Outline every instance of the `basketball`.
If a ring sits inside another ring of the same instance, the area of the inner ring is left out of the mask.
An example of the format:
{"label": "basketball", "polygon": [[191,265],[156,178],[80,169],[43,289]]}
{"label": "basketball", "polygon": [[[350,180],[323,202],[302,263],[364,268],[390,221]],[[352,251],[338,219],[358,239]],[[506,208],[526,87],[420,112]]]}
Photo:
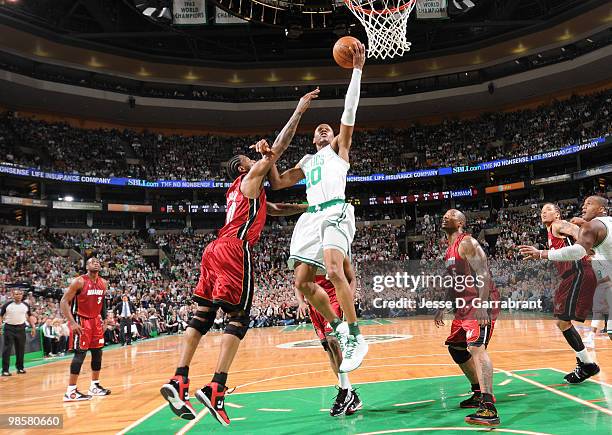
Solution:
{"label": "basketball", "polygon": [[335,44],[333,48],[333,55],[334,59],[339,66],[343,68],[350,69],[353,67],[353,57],[349,48],[359,41],[358,39],[351,36],[344,36],[338,40]]}

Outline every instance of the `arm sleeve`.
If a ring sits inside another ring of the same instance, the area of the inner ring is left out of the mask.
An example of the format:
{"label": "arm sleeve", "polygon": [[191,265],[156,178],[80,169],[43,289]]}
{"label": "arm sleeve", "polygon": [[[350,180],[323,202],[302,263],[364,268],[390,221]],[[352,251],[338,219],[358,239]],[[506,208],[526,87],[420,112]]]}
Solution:
{"label": "arm sleeve", "polygon": [[24,304],[27,308],[27,314],[28,316],[32,316],[31,310],[29,304],[25,302],[24,303]]}
{"label": "arm sleeve", "polygon": [[341,118],[342,125],[353,126],[355,123],[355,118],[360,96],[360,86],[362,71],[358,69],[353,69],[352,77],[347,92],[345,99],[344,111]]}
{"label": "arm sleeve", "polygon": [[578,261],[588,254],[583,246],[578,244],[573,244],[575,245],[565,247],[555,250],[550,250],[548,253],[548,260],[558,262],[569,261]]}
{"label": "arm sleeve", "polygon": [[7,310],[8,304],[9,306],[11,302],[6,302],[0,309],[0,316],[3,317],[5,316]]}

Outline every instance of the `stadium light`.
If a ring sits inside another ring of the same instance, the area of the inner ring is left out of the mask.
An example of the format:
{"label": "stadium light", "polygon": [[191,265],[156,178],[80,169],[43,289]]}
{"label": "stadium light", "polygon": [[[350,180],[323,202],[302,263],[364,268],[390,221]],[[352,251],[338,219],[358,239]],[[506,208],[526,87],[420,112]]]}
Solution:
{"label": "stadium light", "polygon": [[73,196],[68,195],[64,197],[64,201],[69,202],[75,201],[74,200]]}

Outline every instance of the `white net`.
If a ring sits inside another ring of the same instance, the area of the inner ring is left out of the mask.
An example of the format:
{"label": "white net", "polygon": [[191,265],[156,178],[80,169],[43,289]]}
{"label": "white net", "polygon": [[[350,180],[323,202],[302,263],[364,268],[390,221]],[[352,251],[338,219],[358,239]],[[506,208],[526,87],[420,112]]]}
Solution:
{"label": "white net", "polygon": [[345,4],[359,20],[366,30],[368,41],[368,57],[384,59],[399,56],[410,50],[411,43],[406,40],[406,34],[407,22],[411,12],[415,8],[416,0],[344,0]]}

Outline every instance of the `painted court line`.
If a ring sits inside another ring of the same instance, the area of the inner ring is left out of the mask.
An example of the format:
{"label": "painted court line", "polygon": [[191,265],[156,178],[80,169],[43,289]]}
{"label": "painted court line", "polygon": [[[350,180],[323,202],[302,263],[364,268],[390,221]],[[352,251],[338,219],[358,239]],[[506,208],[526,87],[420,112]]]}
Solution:
{"label": "painted court line", "polygon": [[154,409],[131,424],[125,428],[123,430],[119,431],[117,435],[122,435],[126,433],[157,413],[167,406],[167,403],[163,403],[163,404]]}
{"label": "painted court line", "polygon": [[507,379],[503,381],[498,384],[498,386],[504,386],[510,383],[511,381],[512,383],[512,379]]}
{"label": "painted court line", "polygon": [[397,407],[404,406],[413,405],[418,404],[435,402],[435,400],[431,399],[433,400],[427,400],[411,402],[395,404],[393,406]]}
{"label": "painted court line", "polygon": [[[413,378],[405,378],[360,382],[359,385],[365,384],[410,381],[428,379],[438,379],[456,377],[462,377],[462,374],[453,374],[451,375],[428,376]],[[287,388],[263,390],[244,392],[234,392],[233,395],[252,394],[276,392],[299,390],[310,389],[325,388],[334,386],[336,384],[329,384],[327,385],[321,385],[296,388]],[[165,403],[160,406],[139,419],[118,433],[123,435],[168,405]],[[300,373],[265,379],[241,385],[236,388],[263,382],[289,377],[316,373],[327,372],[329,369],[317,371]],[[182,435],[189,431],[209,410],[205,409],[193,420],[192,420],[177,433],[177,435]],[[516,371],[527,371],[544,370],[548,368],[532,368],[528,369],[521,369]],[[510,432],[508,433],[533,434],[542,435],[536,432]],[[514,374],[500,369],[499,371],[511,376],[519,376]],[[329,411],[329,409],[321,410],[321,412],[325,411]],[[529,383],[534,381],[525,380]],[[471,395],[466,393],[465,396]],[[443,428],[439,430],[447,430]],[[269,367],[266,369],[273,369]]]}
{"label": "painted court line", "polygon": [[516,394],[508,394],[509,397],[516,397],[527,396],[527,394],[525,393],[518,393]]}
{"label": "painted court line", "polygon": [[377,435],[408,432],[423,432],[430,431],[434,432],[441,431],[450,431],[454,432],[459,431],[488,432],[495,432],[528,435],[552,435],[547,433],[522,430],[507,429],[503,428],[486,429],[482,427],[426,427],[422,428],[404,428],[387,430],[356,434],[359,435]]}
{"label": "painted court line", "polygon": [[227,402],[225,402],[225,406],[227,407],[234,408],[243,408],[243,406],[241,405],[236,404]]}
{"label": "painted court line", "polygon": [[267,412],[291,412],[294,410],[290,409],[286,409],[268,408],[259,408],[258,411]]}
{"label": "painted court line", "polygon": [[203,411],[202,411],[196,415],[196,418],[192,420],[187,424],[180,430],[176,432],[176,435],[183,435],[188,431],[195,426],[196,423],[200,421],[203,417],[210,413],[209,412],[208,408],[204,407]]}
{"label": "painted court line", "polygon": [[517,374],[517,373],[510,372],[502,369],[496,369],[501,372],[505,373],[509,376],[515,377],[518,379],[550,392],[583,405],[604,413],[608,415],[612,416],[612,410],[604,408],[574,396],[558,390],[556,390],[540,383]]}

